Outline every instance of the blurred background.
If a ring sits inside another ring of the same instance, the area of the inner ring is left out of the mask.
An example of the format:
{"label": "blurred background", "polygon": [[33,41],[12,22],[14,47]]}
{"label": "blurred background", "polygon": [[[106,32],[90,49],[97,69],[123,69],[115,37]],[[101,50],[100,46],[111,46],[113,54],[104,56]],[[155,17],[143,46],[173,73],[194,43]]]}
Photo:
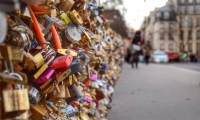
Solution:
{"label": "blurred background", "polygon": [[[121,77],[116,87],[113,98],[112,107],[108,116],[108,120],[199,120],[200,118],[199,112],[200,90],[200,37],[200,0],[101,0],[100,2],[104,4],[106,8],[103,14],[107,17],[112,28],[124,38],[125,52],[125,61]],[[129,48],[132,44],[132,42],[138,31],[140,32],[141,40],[141,46],[142,48],[139,55],[139,61],[141,62],[138,69],[132,68],[130,64],[132,55]],[[145,46],[149,40],[149,42],[152,48],[150,55],[150,65],[144,65],[145,50]]]}

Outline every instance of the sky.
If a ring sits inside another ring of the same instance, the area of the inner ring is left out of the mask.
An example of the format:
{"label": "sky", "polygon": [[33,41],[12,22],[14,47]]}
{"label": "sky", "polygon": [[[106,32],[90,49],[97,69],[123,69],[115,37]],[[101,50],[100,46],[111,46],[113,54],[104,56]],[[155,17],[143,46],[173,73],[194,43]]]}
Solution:
{"label": "sky", "polygon": [[161,7],[165,5],[167,1],[168,0],[146,0],[146,4],[144,1],[145,0],[123,0],[124,2],[124,4],[127,10],[127,12],[125,16],[125,21],[126,19],[127,24],[131,26],[136,30],[140,29],[142,23],[144,19],[144,16],[148,16],[150,12],[150,11],[154,10],[155,7]]}

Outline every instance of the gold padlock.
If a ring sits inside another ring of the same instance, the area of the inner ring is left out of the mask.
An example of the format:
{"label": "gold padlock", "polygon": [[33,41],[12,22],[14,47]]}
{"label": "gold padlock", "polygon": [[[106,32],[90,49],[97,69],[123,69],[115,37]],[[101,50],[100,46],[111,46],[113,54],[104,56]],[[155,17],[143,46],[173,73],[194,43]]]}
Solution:
{"label": "gold padlock", "polygon": [[72,10],[74,11],[71,11],[69,15],[70,15],[71,20],[76,24],[78,25],[83,24],[83,21],[81,17],[77,11],[76,10]]}
{"label": "gold padlock", "polygon": [[60,93],[57,92],[57,90],[55,90],[49,94],[48,94],[47,98],[49,101],[53,101],[61,99],[65,99],[66,97],[65,89],[66,91],[65,86],[64,84],[60,84],[62,85],[58,85],[59,89],[60,89]]}
{"label": "gold padlock", "polygon": [[38,61],[29,53],[23,52],[24,56],[23,57],[22,62],[19,63],[19,65],[20,65],[29,72],[34,69],[34,68]]}
{"label": "gold padlock", "polygon": [[60,54],[65,55],[70,54],[75,57],[76,56],[78,56],[78,53],[72,50],[68,49],[57,49],[57,52]]}
{"label": "gold padlock", "polygon": [[75,2],[72,0],[61,0],[59,6],[58,4],[58,9],[63,11],[66,12],[70,11],[70,10],[74,4]]}
{"label": "gold padlock", "polygon": [[38,104],[37,104],[33,106],[32,105],[30,109],[32,113],[32,114],[29,118],[33,120],[41,120],[42,118],[43,117],[47,115],[47,110],[45,108]]}
{"label": "gold padlock", "polygon": [[54,89],[55,85],[54,87],[53,82],[51,82],[43,88],[40,92],[42,93],[40,94],[47,94],[51,93]]}
{"label": "gold padlock", "polygon": [[23,88],[23,87],[22,85],[22,89],[15,90],[17,89],[12,90],[6,89],[8,90],[3,90],[3,96],[4,106],[4,110],[6,113],[13,112],[25,112],[25,111],[30,109],[29,102],[28,94],[28,90]]}

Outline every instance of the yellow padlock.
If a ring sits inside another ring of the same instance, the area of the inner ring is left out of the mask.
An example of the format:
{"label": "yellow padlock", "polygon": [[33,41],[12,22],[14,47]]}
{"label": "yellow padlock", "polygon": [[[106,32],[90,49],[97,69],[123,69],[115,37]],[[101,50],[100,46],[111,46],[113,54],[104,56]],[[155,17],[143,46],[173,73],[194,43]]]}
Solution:
{"label": "yellow padlock", "polygon": [[70,12],[70,17],[72,21],[76,24],[83,24],[83,20],[82,19],[78,12],[75,10],[74,10]]}
{"label": "yellow padlock", "polygon": [[67,24],[71,22],[71,21],[67,14],[66,13],[62,13],[60,16],[61,21],[62,20]]}

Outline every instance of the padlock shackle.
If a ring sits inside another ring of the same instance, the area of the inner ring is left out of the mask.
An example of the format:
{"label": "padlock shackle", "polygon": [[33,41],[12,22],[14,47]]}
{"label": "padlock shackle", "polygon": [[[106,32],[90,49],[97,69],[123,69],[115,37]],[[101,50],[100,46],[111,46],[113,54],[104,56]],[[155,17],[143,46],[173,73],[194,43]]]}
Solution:
{"label": "padlock shackle", "polygon": [[54,54],[46,63],[48,65],[54,60],[55,56]]}
{"label": "padlock shackle", "polygon": [[[29,4],[28,7],[28,8],[30,12],[32,19],[34,22],[33,21],[33,26],[34,28],[39,42],[45,42],[46,41],[44,37],[41,29],[38,22],[36,17]],[[44,48],[47,46],[43,44],[42,43],[41,47]]]}

